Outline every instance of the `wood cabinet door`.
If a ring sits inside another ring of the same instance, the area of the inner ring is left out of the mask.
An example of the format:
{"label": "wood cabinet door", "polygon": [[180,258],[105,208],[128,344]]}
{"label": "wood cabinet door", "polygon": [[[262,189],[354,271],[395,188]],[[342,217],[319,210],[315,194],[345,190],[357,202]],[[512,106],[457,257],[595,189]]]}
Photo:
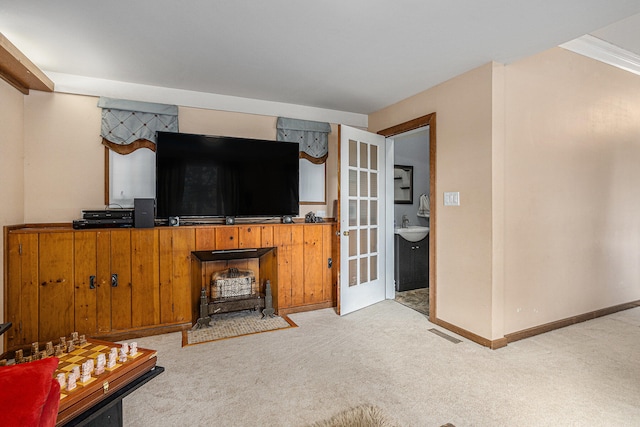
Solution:
{"label": "wood cabinet door", "polygon": [[[111,326],[112,330],[119,330],[130,329],[132,326],[132,304],[131,261],[131,230],[111,230],[110,235],[110,272],[106,286],[110,286],[111,300]],[[101,288],[101,293],[106,291]]]}
{"label": "wood cabinet door", "polygon": [[304,227],[304,302],[305,304],[322,302],[325,300],[324,291],[325,272],[326,264],[324,260],[324,251],[323,226],[309,225]]}
{"label": "wood cabinet door", "polygon": [[337,299],[336,290],[337,292],[337,283],[339,263],[339,256],[337,250],[340,246],[333,242],[337,241],[336,228],[333,224],[327,224],[323,226],[323,258],[325,265],[323,277],[323,286],[324,300],[335,302]]}
{"label": "wood cabinet door", "polygon": [[159,229],[159,256],[160,304],[160,323],[187,322],[191,320],[191,253],[195,248],[195,230],[191,228],[180,228],[176,227],[168,229]]}
{"label": "wood cabinet door", "polygon": [[160,298],[159,275],[159,253],[158,230],[154,229],[132,229],[131,234],[131,301],[132,307],[131,316],[133,328],[160,324]]}
{"label": "wood cabinet door", "polygon": [[74,330],[82,334],[91,335],[96,333],[98,329],[97,322],[97,232],[87,231],[74,232],[74,310],[75,326]]}
{"label": "wood cabinet door", "polygon": [[45,232],[39,234],[39,250],[38,254],[39,262],[38,275],[39,285],[39,315],[38,342],[44,342],[57,340],[62,336],[68,336],[74,329],[74,297],[73,274],[74,259],[73,242],[73,232]]}
{"label": "wood cabinet door", "polygon": [[278,309],[287,308],[291,307],[292,268],[292,244],[291,225],[281,225],[273,227],[273,243],[277,250],[278,272],[277,270],[278,283],[278,287],[272,289],[274,304],[277,304]]}
{"label": "wood cabinet door", "polygon": [[305,260],[304,229],[306,226],[294,226],[290,226],[291,238],[291,289],[290,293],[291,297],[290,304],[291,307],[303,305],[305,301],[304,288],[306,280],[314,280],[309,277],[305,277]]}
{"label": "wood cabinet door", "polygon": [[75,330],[82,334],[108,333],[112,330],[111,315],[111,240],[110,231],[76,231],[74,235],[74,270]]}
{"label": "wood cabinet door", "polygon": [[6,309],[5,318],[14,325],[4,334],[6,341],[5,351],[28,345],[38,340],[38,233],[20,234],[9,233],[7,237],[7,268],[6,298],[5,305]]}

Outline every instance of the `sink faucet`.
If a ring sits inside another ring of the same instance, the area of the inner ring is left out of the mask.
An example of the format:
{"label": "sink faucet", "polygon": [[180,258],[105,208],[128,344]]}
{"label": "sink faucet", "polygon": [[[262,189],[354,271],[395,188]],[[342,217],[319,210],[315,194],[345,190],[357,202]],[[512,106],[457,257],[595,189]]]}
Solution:
{"label": "sink faucet", "polygon": [[403,214],[402,217],[402,228],[408,228],[409,224],[409,220],[406,214]]}

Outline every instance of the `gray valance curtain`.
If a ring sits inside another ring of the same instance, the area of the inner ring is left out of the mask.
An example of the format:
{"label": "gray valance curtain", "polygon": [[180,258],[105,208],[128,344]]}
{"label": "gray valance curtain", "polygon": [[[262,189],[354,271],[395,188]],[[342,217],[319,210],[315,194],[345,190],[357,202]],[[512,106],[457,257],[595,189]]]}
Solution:
{"label": "gray valance curtain", "polygon": [[156,131],[178,132],[178,106],[100,97],[98,107],[102,108],[102,117],[101,134],[103,145],[120,154],[127,154],[145,146],[155,152]]}
{"label": "gray valance curtain", "polygon": [[330,123],[303,120],[280,117],[277,120],[277,141],[296,142],[300,143],[300,158],[304,158],[316,164],[321,164],[326,161],[328,154],[328,135],[331,131]]}

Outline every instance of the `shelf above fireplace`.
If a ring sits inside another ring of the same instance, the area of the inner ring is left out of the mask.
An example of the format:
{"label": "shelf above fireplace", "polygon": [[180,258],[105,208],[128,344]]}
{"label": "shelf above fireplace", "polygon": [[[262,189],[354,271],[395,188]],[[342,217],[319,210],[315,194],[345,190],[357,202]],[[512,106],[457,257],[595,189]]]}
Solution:
{"label": "shelf above fireplace", "polygon": [[270,247],[268,248],[246,249],[218,250],[214,251],[193,251],[192,255],[202,262],[225,260],[235,260],[242,259],[259,258],[276,248]]}

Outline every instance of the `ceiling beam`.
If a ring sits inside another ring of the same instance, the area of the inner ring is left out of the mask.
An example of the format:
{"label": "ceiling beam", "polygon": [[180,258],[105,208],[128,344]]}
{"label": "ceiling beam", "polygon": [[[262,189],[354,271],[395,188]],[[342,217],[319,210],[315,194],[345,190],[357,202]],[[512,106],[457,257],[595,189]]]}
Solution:
{"label": "ceiling beam", "polygon": [[34,64],[7,39],[4,35],[0,33],[0,77],[24,94],[28,94],[30,89],[49,92],[53,92],[54,88],[54,83]]}

